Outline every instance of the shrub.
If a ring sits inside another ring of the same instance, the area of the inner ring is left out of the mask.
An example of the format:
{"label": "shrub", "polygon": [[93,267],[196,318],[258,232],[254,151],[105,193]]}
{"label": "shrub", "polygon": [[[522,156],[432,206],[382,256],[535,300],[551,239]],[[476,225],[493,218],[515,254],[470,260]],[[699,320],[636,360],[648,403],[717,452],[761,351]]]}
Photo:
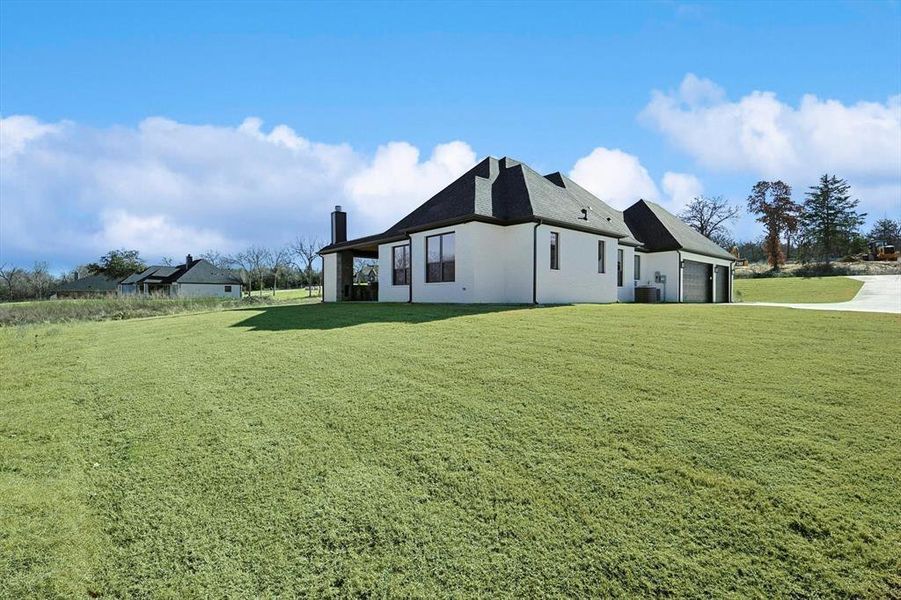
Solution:
{"label": "shrub", "polygon": [[798,277],[809,277],[838,276],[848,275],[852,273],[849,268],[844,266],[838,266],[833,263],[810,263],[802,265],[799,269],[795,270],[793,274]]}

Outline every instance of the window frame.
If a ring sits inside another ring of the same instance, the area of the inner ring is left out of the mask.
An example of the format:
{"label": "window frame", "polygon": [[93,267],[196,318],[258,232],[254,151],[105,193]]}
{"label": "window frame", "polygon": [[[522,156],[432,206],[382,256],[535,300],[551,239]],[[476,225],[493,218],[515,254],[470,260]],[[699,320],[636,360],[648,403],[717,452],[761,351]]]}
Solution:
{"label": "window frame", "polygon": [[224,285],[224,292],[227,293],[231,293],[232,291],[232,285]]}
{"label": "window frame", "polygon": [[623,287],[624,283],[624,249],[619,248],[617,252],[617,287]]}
{"label": "window frame", "polygon": [[[455,231],[448,231],[440,233],[425,236],[425,279],[426,283],[451,283],[455,282],[456,268],[456,242]],[[439,267],[439,279],[433,279],[429,271],[429,265],[437,263],[429,263],[429,239],[438,238],[438,254],[439,260],[437,264],[441,266]],[[453,236],[453,258],[450,260],[445,260],[444,249],[445,242],[444,237]],[[446,266],[449,262],[453,265],[453,274],[448,278],[446,271]]]}
{"label": "window frame", "polygon": [[[411,258],[410,243],[395,245],[391,247],[392,285],[397,286],[409,286],[411,282],[412,272],[412,260]],[[399,249],[404,250],[406,255],[405,267],[400,268],[396,268],[396,254]],[[398,282],[398,272],[403,272],[404,277],[404,282]]]}
{"label": "window frame", "polygon": [[560,270],[560,237],[559,232],[551,231],[550,234],[549,253],[550,251],[549,260],[549,265],[551,270]]}
{"label": "window frame", "polygon": [[598,274],[606,274],[606,240],[598,240]]}
{"label": "window frame", "polygon": [[633,281],[640,281],[641,277],[641,257],[640,253],[635,252],[633,258]]}

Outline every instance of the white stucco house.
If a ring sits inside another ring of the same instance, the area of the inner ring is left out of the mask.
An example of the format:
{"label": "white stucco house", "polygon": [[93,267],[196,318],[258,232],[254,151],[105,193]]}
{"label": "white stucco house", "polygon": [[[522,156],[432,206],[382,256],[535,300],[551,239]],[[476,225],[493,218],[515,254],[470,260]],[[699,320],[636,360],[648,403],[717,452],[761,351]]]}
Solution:
{"label": "white stucco house", "polygon": [[[559,172],[541,175],[520,161],[488,157],[383,233],[347,241],[347,215],[338,206],[332,214],[332,242],[320,250],[323,261],[323,302],[337,302],[364,298],[390,302],[550,304],[557,303],[604,303],[656,299],[669,302],[730,302],[734,256],[655,203],[640,200],[622,212],[611,207]],[[354,257],[378,259],[377,293],[359,294],[354,281]]]}
{"label": "white stucco house", "polygon": [[242,283],[240,278],[230,272],[217,268],[205,259],[194,259],[189,253],[184,264],[176,265],[161,265],[151,266],[139,273],[135,273],[118,283],[118,291],[119,295],[153,295],[188,298],[193,297],[208,297],[241,298]]}

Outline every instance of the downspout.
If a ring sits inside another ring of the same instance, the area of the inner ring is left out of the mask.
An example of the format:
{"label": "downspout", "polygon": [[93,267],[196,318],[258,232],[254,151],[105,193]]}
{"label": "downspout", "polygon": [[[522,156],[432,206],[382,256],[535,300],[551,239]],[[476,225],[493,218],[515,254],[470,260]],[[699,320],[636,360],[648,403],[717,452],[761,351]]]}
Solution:
{"label": "downspout", "polygon": [[538,219],[533,229],[533,304],[538,305],[537,298],[537,230],[542,224],[542,220]]}
{"label": "downspout", "polygon": [[[324,297],[326,285],[325,284],[325,273],[324,260],[324,256],[320,254],[321,264],[321,298],[320,302],[325,303]],[[311,285],[311,282],[308,282],[308,285]]]}
{"label": "downspout", "polygon": [[733,271],[734,265],[734,261],[729,263],[727,286],[728,284],[726,303],[733,303],[733,279],[734,275]]}
{"label": "downspout", "polygon": [[408,283],[408,304],[413,304],[413,267],[412,244],[412,238],[410,234],[406,233],[409,249],[410,273],[410,277]]}
{"label": "downspout", "polygon": [[677,301],[678,303],[682,303],[682,275],[683,261],[681,251],[677,250],[678,264],[677,262],[678,274]]}

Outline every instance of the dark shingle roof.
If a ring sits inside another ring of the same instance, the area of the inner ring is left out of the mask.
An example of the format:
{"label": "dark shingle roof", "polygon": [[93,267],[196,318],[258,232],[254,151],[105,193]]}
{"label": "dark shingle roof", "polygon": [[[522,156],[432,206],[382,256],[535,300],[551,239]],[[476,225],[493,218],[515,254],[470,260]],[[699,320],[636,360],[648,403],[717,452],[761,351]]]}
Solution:
{"label": "dark shingle roof", "polygon": [[106,292],[115,291],[119,281],[118,278],[113,278],[102,275],[92,275],[61,284],[56,288],[56,292]]}
{"label": "dark shingle roof", "polygon": [[487,157],[383,233],[327,246],[319,252],[327,252],[348,247],[374,244],[403,239],[408,232],[427,229],[444,223],[480,219],[501,224],[543,220],[559,225],[590,231],[616,238],[624,245],[642,246],[649,251],[684,250],[718,258],[733,259],[732,255],[656,204],[641,200],[623,212],[614,209],[558,171],[544,176],[524,164],[509,158],[496,159]]}
{"label": "dark shingle roof", "polygon": [[211,263],[203,259],[192,261],[190,268],[180,274],[177,278],[177,283],[196,283],[219,284],[241,284],[241,279],[235,275],[227,271],[217,268]]}
{"label": "dark shingle roof", "polygon": [[158,267],[151,266],[141,272],[132,274],[120,282],[122,284],[134,284],[142,280],[146,277],[150,275]]}
{"label": "dark shingle roof", "polygon": [[149,267],[142,272],[133,274],[128,277],[121,282],[123,284],[134,284],[141,283],[145,281],[156,283],[168,282],[173,274],[178,272],[183,265],[177,267],[162,265],[155,265]]}
{"label": "dark shingle roof", "polygon": [[136,273],[123,280],[121,284],[137,284],[147,281],[155,283],[197,283],[220,284],[241,284],[240,278],[224,270],[217,268],[204,259],[191,260],[190,265],[183,264],[175,266],[158,265],[149,267],[140,273]]}
{"label": "dark shingle roof", "polygon": [[150,278],[155,279],[164,280],[170,277],[180,271],[183,271],[185,265],[181,265],[177,266],[159,266],[151,273]]}
{"label": "dark shingle roof", "polygon": [[734,260],[734,256],[706,237],[702,235],[674,215],[655,203],[644,200],[640,200],[623,212],[625,221],[635,237],[640,240],[645,248],[651,251],[682,250],[708,256],[730,260]]}
{"label": "dark shingle roof", "polygon": [[420,230],[439,223],[467,218],[492,220],[503,224],[541,219],[622,239],[624,243],[637,243],[631,236],[620,213],[559,172],[543,176],[524,164],[509,158],[498,159],[487,157],[383,233],[324,247],[325,252],[348,245],[402,238],[406,232]]}

